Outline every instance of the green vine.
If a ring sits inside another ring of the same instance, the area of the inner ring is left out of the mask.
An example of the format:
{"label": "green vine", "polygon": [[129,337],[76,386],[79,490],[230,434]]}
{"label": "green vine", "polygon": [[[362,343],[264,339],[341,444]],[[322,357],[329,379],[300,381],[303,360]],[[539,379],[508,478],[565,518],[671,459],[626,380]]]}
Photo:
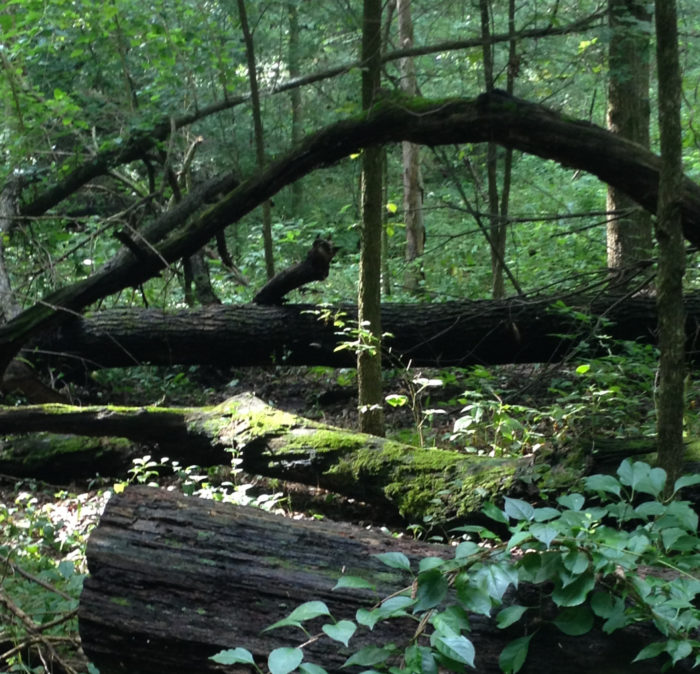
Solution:
{"label": "green vine", "polygon": [[[588,633],[597,623],[607,635],[634,623],[646,622],[658,629],[658,639],[643,646],[633,661],[665,656],[666,667],[691,656],[700,664],[700,643],[695,636],[700,625],[700,611],[696,600],[700,587],[697,571],[700,560],[700,541],[697,534],[698,516],[688,501],[665,498],[666,472],[642,462],[623,461],[615,475],[588,476],[581,492],[559,496],[556,507],[535,507],[521,499],[505,498],[501,509],[490,502],[482,512],[509,533],[503,537],[483,526],[463,526],[458,533],[463,536],[451,559],[427,557],[414,564],[401,551],[376,555],[383,564],[407,573],[406,587],[368,608],[358,609],[354,620],[335,620],[324,602],[308,601],[266,630],[296,625],[310,638],[304,622],[323,616],[329,619],[319,633],[348,648],[358,630],[372,630],[379,621],[411,617],[417,625],[403,644],[376,644],[354,651],[343,666],[355,665],[377,672],[424,674],[475,666],[476,649],[469,638],[469,615],[489,616],[500,630],[519,623],[529,627],[501,651],[499,662],[503,674],[516,674],[525,663],[531,641],[544,623],[551,623],[566,635],[579,636]],[[286,674],[297,669],[305,674],[324,674],[323,666],[304,661],[304,646],[273,649],[266,663],[270,674]],[[212,659],[226,665],[245,663],[262,672],[249,650],[239,647],[216,654]],[[522,605],[505,599],[508,590],[526,583],[538,587],[538,605]],[[372,588],[372,583],[358,576],[342,576],[334,588]],[[700,483],[700,474],[680,477],[672,487],[673,497],[683,488]],[[528,620],[537,615],[536,624]]]}

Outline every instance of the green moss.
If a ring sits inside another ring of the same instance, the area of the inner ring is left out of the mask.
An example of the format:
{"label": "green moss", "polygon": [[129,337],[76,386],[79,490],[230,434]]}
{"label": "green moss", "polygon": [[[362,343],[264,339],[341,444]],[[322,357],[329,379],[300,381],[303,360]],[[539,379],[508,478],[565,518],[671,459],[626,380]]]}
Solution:
{"label": "green moss", "polygon": [[113,597],[109,599],[111,603],[121,606],[126,607],[131,605],[131,602],[125,598],[117,597]]}

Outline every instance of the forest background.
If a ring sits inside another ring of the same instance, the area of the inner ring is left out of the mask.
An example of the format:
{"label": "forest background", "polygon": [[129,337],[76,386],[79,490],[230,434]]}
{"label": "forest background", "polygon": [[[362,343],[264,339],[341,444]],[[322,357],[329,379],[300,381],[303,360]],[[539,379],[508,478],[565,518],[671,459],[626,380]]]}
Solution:
{"label": "forest background", "polygon": [[[491,143],[389,144],[378,154],[381,245],[366,245],[366,151],[362,142],[347,159],[332,155],[322,170],[300,170],[300,177],[252,204],[240,218],[227,216],[233,191],[293,155],[308,136],[340,121],[362,119],[363,109],[391,99],[420,117],[423,97],[436,109],[461,99],[507,106],[511,96],[545,106],[559,116],[611,129],[659,153],[652,6],[642,2],[436,2],[385,3],[379,24],[381,87],[364,94],[368,32],[359,3],[128,2],[96,3],[22,1],[6,3],[0,14],[4,118],[0,129],[3,157],[0,202],[0,344],[6,406],[23,407],[32,397],[18,382],[36,384],[44,401],[201,403],[222,398],[198,367],[110,369],[93,360],[76,368],[34,342],[80,312],[127,307],[180,311],[197,305],[248,304],[273,274],[303,259],[316,237],[331,238],[337,249],[327,281],[289,294],[288,301],[334,306],[357,299],[366,248],[374,254],[368,273],[381,281],[381,301],[424,305],[452,301],[546,297],[565,314],[575,314],[583,329],[573,357],[553,370],[536,366],[527,374],[548,380],[540,399],[506,396],[523,371],[451,368],[425,373],[400,362],[401,382],[387,403],[410,410],[412,429],[390,428],[390,432],[415,444],[454,443],[469,452],[530,454],[553,440],[561,444],[595,426],[611,437],[655,437],[655,351],[646,344],[611,344],[602,321],[567,305],[571,296],[654,296],[656,262],[650,217],[590,173]],[[43,528],[51,518],[24,481],[11,480],[4,508],[7,540],[27,535],[25,553],[47,572],[75,584],[79,576],[42,555],[42,546],[63,553],[66,545]],[[678,2],[683,172],[693,183],[698,181],[696,102],[700,14],[694,2]],[[355,384],[355,368],[316,368],[309,374],[324,386]],[[214,375],[226,395],[245,387],[248,375],[230,371]],[[695,385],[692,376],[685,383],[687,437],[693,437]],[[281,363],[266,371],[274,380],[309,377]],[[697,288],[697,264],[688,256],[683,284],[688,294]],[[132,480],[149,480],[155,467],[148,458],[132,467]],[[131,254],[139,269],[100,286]],[[159,238],[142,242],[154,223],[161,228]],[[345,340],[364,340],[346,324]],[[209,217],[214,229],[192,234]],[[162,241],[180,255],[156,252]],[[69,534],[79,549],[84,531]]]}

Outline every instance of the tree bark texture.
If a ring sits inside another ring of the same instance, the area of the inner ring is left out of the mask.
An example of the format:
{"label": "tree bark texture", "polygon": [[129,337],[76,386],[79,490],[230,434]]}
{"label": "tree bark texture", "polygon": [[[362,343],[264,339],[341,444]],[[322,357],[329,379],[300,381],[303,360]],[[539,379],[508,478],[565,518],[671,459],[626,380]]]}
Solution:
{"label": "tree bark texture", "polygon": [[[423,188],[420,165],[420,147],[414,143],[402,142],[403,215],[406,232],[405,260],[407,265],[403,280],[406,286],[412,293],[419,293],[424,276],[421,258],[424,252],[425,232],[423,213]],[[413,46],[414,35],[410,0],[397,0],[397,13],[399,29],[399,41],[402,48],[409,48]],[[400,60],[400,88],[407,95],[413,97],[417,94],[416,68],[412,57]]]}
{"label": "tree bark texture", "polygon": [[[228,193],[213,206],[187,222],[181,216],[185,207],[195,210],[201,202],[184,199],[172,228],[174,213],[168,213],[139,234],[138,251],[124,250],[93,276],[50,294],[39,303],[22,312],[0,330],[0,370],[30,338],[59,324],[98,299],[132,285],[137,285],[159,273],[165,265],[190,255],[203,246],[218,233],[285,187],[313,170],[333,163],[364,147],[406,140],[429,145],[491,141],[589,172],[627,193],[646,209],[656,212],[660,161],[657,156],[633,143],[586,122],[572,121],[555,112],[521,99],[494,93],[480,95],[476,100],[462,99],[434,102],[422,100],[389,99],[377,102],[361,120],[344,120],[313,134],[284,156]],[[684,234],[690,242],[700,245],[700,186],[684,178],[679,195]]]}
{"label": "tree bark texture", "polygon": [[[383,147],[373,145],[365,148],[362,154],[362,222],[357,304],[359,337],[362,347],[357,352],[358,414],[359,428],[364,432],[382,436],[385,432],[383,407],[381,350],[382,340],[381,313],[381,285],[383,214],[382,194],[383,164]],[[382,0],[363,0],[362,56],[364,64],[362,71],[362,108],[367,112],[377,102],[381,73],[381,26]]]}
{"label": "tree bark texture", "polygon": [[[112,309],[72,320],[35,345],[50,363],[64,370],[77,360],[88,372],[98,368],[138,365],[208,364],[225,366],[298,365],[354,366],[354,354],[334,349],[345,339],[329,321],[322,320],[315,305],[258,306],[250,305],[215,305],[174,313],[151,309]],[[657,332],[657,312],[655,298],[642,297],[623,298],[604,296],[596,298],[566,297],[567,310],[556,309],[555,298],[468,301],[437,304],[383,304],[382,325],[394,336],[385,339],[384,366],[408,365],[437,367],[536,362],[557,362],[565,358],[580,341],[601,332],[614,338],[655,345]],[[700,294],[685,297],[685,338],[689,360],[698,359],[697,331],[700,324]],[[354,304],[337,306],[347,324],[357,318]],[[595,355],[596,341],[591,338],[588,354]],[[602,318],[606,320],[605,328],[596,327]]]}
{"label": "tree bark texture", "polygon": [[683,421],[685,406],[684,380],[685,376],[685,338],[682,328],[684,324],[683,279],[685,268],[685,247],[683,242],[680,194],[682,181],[681,78],[679,62],[676,0],[656,0],[657,67],[659,80],[659,123],[662,165],[660,171],[658,209],[656,231],[659,253],[657,280],[657,293],[659,343],[660,351],[657,404],[657,434],[659,463],[668,471],[670,483],[681,474],[684,450],[683,437]]}
{"label": "tree bark texture", "polygon": [[[608,129],[645,147],[649,148],[649,131],[650,109],[649,98],[651,17],[645,0],[609,0],[609,21],[611,32],[608,53],[609,66],[608,101]],[[650,213],[643,210],[627,195],[613,187],[609,187],[607,194],[607,210],[615,212],[607,224],[607,266],[618,276],[633,275],[639,262],[650,258],[652,249],[652,229]]]}
{"label": "tree bark texture", "polygon": [[[342,524],[287,519],[259,510],[194,498],[148,487],[133,487],[111,498],[97,527],[91,534],[87,548],[88,569],[79,606],[79,626],[83,649],[102,674],[182,674],[233,671],[214,664],[208,657],[223,649],[241,647],[249,649],[262,667],[273,648],[301,645],[308,637],[294,627],[263,632],[264,628],[285,617],[301,603],[312,600],[324,601],[335,619],[354,619],[358,608],[369,608],[391,593],[411,585],[410,575],[382,565],[373,555],[400,550],[417,566],[417,560],[427,556],[454,557],[454,548],[394,538],[378,532]],[[578,639],[544,628],[531,643],[523,673],[562,672],[569,674],[654,674],[660,670],[656,660],[629,664],[643,642],[653,640],[653,631],[638,626],[606,637],[597,629]],[[499,674],[498,657],[505,644],[523,634],[521,626],[499,631],[488,618],[472,615],[470,637],[476,648],[476,670],[482,674]],[[314,636],[304,647],[306,660],[325,667],[330,672],[340,671],[349,652],[325,636],[320,628],[331,620],[322,617],[304,624]],[[380,622],[371,633],[360,629],[350,644],[355,648],[392,642],[402,647],[415,634],[416,623],[409,620]],[[376,586],[377,591],[332,590],[342,573],[363,577]],[[682,663],[675,671],[690,671]]]}

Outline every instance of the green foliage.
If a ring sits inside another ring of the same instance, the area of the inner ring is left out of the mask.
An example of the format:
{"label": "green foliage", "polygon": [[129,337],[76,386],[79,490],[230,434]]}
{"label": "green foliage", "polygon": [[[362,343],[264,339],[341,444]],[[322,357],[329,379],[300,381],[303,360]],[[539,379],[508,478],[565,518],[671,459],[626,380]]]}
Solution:
{"label": "green foliage", "polygon": [[[559,496],[556,506],[534,506],[520,499],[506,498],[501,509],[491,503],[483,513],[508,528],[504,539],[486,527],[470,526],[459,529],[470,538],[459,543],[452,559],[429,557],[416,564],[400,552],[381,553],[375,557],[388,567],[405,572],[409,585],[369,608],[358,609],[354,620],[335,621],[325,602],[309,601],[266,629],[295,625],[310,637],[305,622],[320,618],[331,618],[321,626],[321,633],[351,650],[343,666],[357,665],[392,674],[434,672],[442,668],[454,671],[475,667],[476,650],[469,638],[471,613],[493,618],[498,629],[521,627],[527,634],[512,639],[500,654],[499,665],[504,674],[516,674],[526,661],[529,645],[544,623],[549,623],[568,636],[583,636],[597,624],[607,635],[641,621],[655,627],[659,635],[652,644],[641,644],[635,661],[661,656],[669,664],[693,655],[700,662],[700,643],[695,636],[700,626],[700,611],[697,602],[700,586],[696,573],[700,558],[697,515],[689,502],[665,497],[666,472],[642,462],[622,461],[615,475],[593,475],[586,479],[581,492]],[[357,632],[397,618],[412,619],[417,624],[401,644],[374,644],[352,651],[352,641]],[[272,651],[267,668],[272,674],[303,666],[304,645]],[[238,648],[215,655],[216,662],[254,662],[250,651]],[[538,588],[538,603],[519,604],[518,586],[530,583]],[[366,580],[355,576],[341,576],[335,588],[367,588]],[[700,475],[682,477],[669,489],[675,498],[684,487],[700,483]]]}
{"label": "green foliage", "polygon": [[77,606],[85,572],[83,552],[89,531],[105,500],[102,494],[90,497],[65,493],[49,494],[33,483],[17,483],[14,499],[0,499],[0,642],[4,647],[0,659],[8,672],[46,672],[40,660],[57,658],[58,663],[69,663],[77,646]]}

